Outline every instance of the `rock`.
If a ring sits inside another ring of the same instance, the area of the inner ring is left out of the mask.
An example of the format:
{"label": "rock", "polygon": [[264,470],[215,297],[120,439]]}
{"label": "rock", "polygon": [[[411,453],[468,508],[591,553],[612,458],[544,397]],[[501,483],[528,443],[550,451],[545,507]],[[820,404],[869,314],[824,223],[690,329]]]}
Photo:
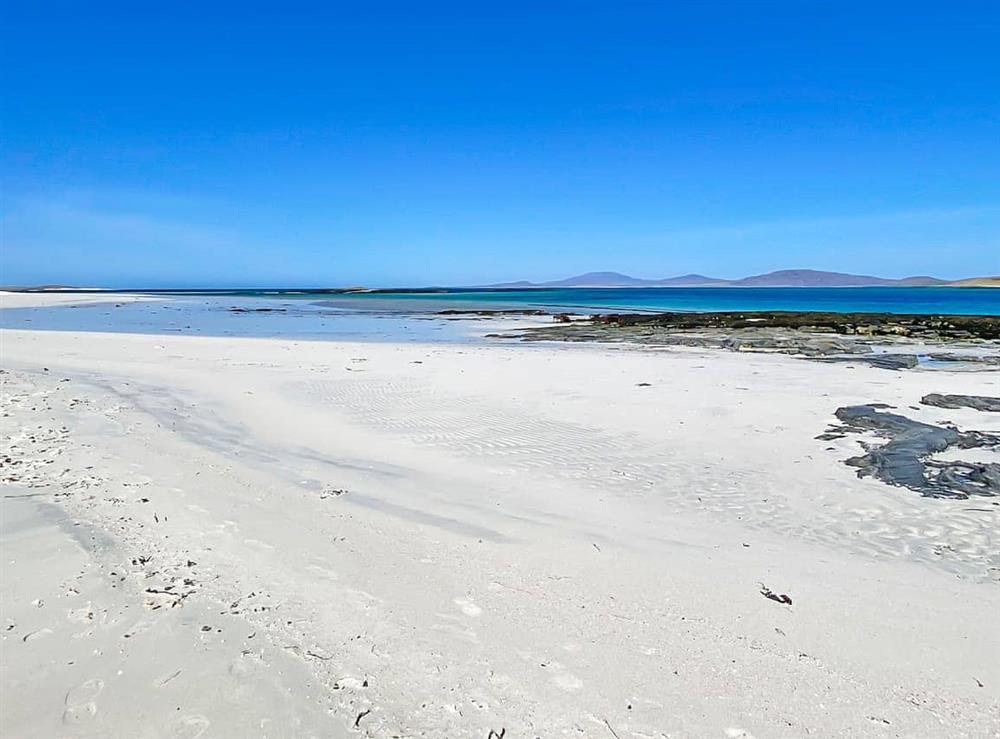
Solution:
{"label": "rock", "polygon": [[846,362],[855,363],[864,363],[877,368],[894,370],[911,369],[919,364],[918,356],[911,354],[903,354],[881,353],[862,356],[855,356],[824,358],[820,361],[841,363]]}
{"label": "rock", "polygon": [[1000,465],[993,463],[972,463],[960,461],[931,461],[929,457],[953,447],[965,449],[983,447],[1000,449],[1000,436],[981,432],[963,432],[952,426],[940,426],[919,422],[898,414],[882,412],[870,405],[840,407],[835,414],[848,430],[857,433],[872,432],[889,440],[884,445],[866,448],[866,454],[846,460],[846,464],[859,468],[859,477],[871,475],[889,484],[901,486],[918,492],[926,497],[967,499],[970,495],[1000,496]]}
{"label": "rock", "polygon": [[948,409],[957,409],[965,407],[988,412],[1000,412],[1000,398],[985,396],[953,395],[947,395],[934,393],[923,396],[920,402],[924,405],[933,406]]}
{"label": "rock", "polygon": [[[564,320],[556,315],[552,325],[531,327],[491,337],[539,341],[626,343],[641,345],[711,347],[743,352],[769,352],[796,355],[820,361],[853,362],[862,361],[875,367],[894,370],[911,369],[919,365],[918,353],[874,352],[886,344],[939,344],[959,342],[1000,342],[1000,316],[897,315],[893,314],[846,314],[815,312],[730,312],[726,313],[596,314],[585,320]],[[961,362],[1000,366],[1000,347],[995,355],[942,352],[929,357],[935,362]]]}

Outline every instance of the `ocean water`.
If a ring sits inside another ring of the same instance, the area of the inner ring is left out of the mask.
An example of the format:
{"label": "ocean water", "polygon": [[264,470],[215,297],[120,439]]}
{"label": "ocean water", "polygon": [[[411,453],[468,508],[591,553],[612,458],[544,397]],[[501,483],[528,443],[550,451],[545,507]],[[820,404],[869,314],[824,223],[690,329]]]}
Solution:
{"label": "ocean water", "polygon": [[450,309],[506,309],[535,308],[581,312],[648,311],[789,311],[876,312],[908,314],[1000,315],[1000,288],[898,287],[785,288],[777,287],[745,288],[687,288],[555,288],[520,290],[459,288],[342,293],[317,289],[248,289],[131,291],[157,296],[178,298],[253,299],[312,304],[359,313],[424,313]]}
{"label": "ocean water", "polygon": [[156,294],[140,301],[123,300],[119,303],[106,301],[41,307],[6,307],[0,297],[0,329],[229,337],[274,338],[311,341],[315,340],[413,342],[463,342],[480,340],[484,334],[525,323],[523,319],[460,319],[395,311],[343,309],[319,304],[316,299],[293,295],[254,295],[242,290],[240,294],[210,295],[187,293]]}
{"label": "ocean water", "polygon": [[412,311],[472,308],[539,308],[586,312],[642,311],[791,311],[880,312],[906,314],[932,313],[974,315],[1000,315],[1000,288],[899,287],[819,288],[707,288],[563,288],[520,290],[475,290],[455,289],[439,291],[384,293],[355,293],[322,298],[325,305],[360,310]]}
{"label": "ocean water", "polygon": [[440,290],[337,294],[328,291],[276,290],[182,291],[147,291],[144,301],[96,302],[59,306],[11,308],[0,298],[0,328],[12,329],[277,338],[298,340],[456,342],[483,341],[485,335],[525,325],[550,322],[551,318],[515,316],[480,319],[470,316],[439,316],[442,310],[497,310],[539,308],[554,312],[592,313],[638,311],[743,311],[764,310],[969,314],[1000,315],[1000,290],[985,288],[682,288],[564,289],[526,290]]}

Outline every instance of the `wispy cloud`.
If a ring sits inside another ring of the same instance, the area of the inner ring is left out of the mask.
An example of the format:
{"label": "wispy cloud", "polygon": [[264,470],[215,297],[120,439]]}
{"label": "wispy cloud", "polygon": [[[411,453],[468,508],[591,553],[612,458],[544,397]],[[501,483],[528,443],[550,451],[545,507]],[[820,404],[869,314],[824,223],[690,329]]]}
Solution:
{"label": "wispy cloud", "polygon": [[207,222],[191,212],[190,200],[140,192],[118,193],[84,191],[62,192],[50,197],[31,196],[8,201],[3,210],[4,282],[31,282],[56,280],[59,274],[81,274],[89,282],[123,279],[176,281],[198,279],[200,275],[224,276],[227,272],[239,274],[241,261],[252,260],[264,267],[269,263],[280,266],[279,248],[230,225]]}
{"label": "wispy cloud", "polygon": [[181,221],[170,217],[129,211],[111,210],[67,202],[26,201],[7,218],[8,226],[14,233],[13,239],[21,238],[30,241],[53,235],[78,241],[109,240],[118,243],[132,243],[137,248],[146,245],[169,245],[174,248],[193,249],[240,245],[243,241],[237,231]]}

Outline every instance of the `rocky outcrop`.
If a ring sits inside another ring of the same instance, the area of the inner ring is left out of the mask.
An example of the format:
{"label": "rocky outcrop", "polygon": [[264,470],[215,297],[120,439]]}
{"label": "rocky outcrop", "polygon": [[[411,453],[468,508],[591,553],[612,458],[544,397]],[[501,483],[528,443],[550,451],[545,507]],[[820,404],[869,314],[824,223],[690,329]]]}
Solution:
{"label": "rocky outcrop", "polygon": [[969,408],[982,411],[993,412],[1000,412],[1000,398],[985,396],[953,395],[946,395],[934,393],[923,396],[921,404],[948,409]]}
{"label": "rocky outcrop", "polygon": [[841,407],[835,413],[843,425],[827,431],[827,439],[831,434],[872,432],[888,441],[881,445],[864,444],[866,454],[845,460],[846,464],[858,468],[858,477],[873,476],[889,484],[901,486],[918,492],[925,497],[944,498],[967,498],[971,496],[1000,496],[1000,464],[933,460],[932,456],[954,447],[962,449],[988,448],[1000,451],[1000,436],[976,431],[961,431],[953,426],[941,426],[915,421],[899,414],[881,411],[879,404]]}
{"label": "rocky outcrop", "polygon": [[[544,326],[531,327],[490,337],[542,341],[625,343],[654,346],[716,347],[734,351],[783,353],[828,361],[860,362],[887,369],[910,369],[920,364],[987,369],[1000,365],[1000,316],[903,315],[875,313],[775,312],[674,313],[653,314],[607,314]],[[939,348],[963,345],[968,351],[939,351],[926,355],[928,345]],[[895,346],[915,348],[896,351]]]}

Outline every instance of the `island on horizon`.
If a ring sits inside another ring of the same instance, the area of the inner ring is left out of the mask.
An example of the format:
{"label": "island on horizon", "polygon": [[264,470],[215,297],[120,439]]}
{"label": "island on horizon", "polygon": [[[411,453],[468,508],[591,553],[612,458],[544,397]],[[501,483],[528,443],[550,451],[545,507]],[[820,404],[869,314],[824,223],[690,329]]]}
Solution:
{"label": "island on horizon", "polygon": [[930,276],[913,276],[897,279],[866,275],[806,269],[784,269],[732,280],[712,277],[699,274],[688,274],[662,279],[638,278],[612,271],[590,272],[559,280],[541,282],[521,281],[500,283],[483,286],[495,289],[566,288],[685,287],[862,287],[873,286],[906,287],[1000,287],[1000,276],[974,277],[951,281]]}
{"label": "island on horizon", "polygon": [[431,285],[403,287],[381,287],[356,285],[337,287],[287,287],[261,286],[253,288],[235,288],[220,286],[197,288],[144,288],[140,287],[116,288],[54,284],[40,285],[0,285],[0,292],[122,292],[195,293],[207,291],[274,290],[313,293],[417,292],[429,290],[501,290],[567,288],[698,288],[784,287],[807,288],[860,287],[1000,287],[1000,276],[983,276],[952,280],[947,280],[931,276],[911,276],[898,279],[856,274],[806,269],[784,269],[737,279],[716,278],[698,274],[688,274],[662,279],[638,278],[614,271],[601,271],[589,272],[558,280],[535,282],[526,280],[466,286]]}

